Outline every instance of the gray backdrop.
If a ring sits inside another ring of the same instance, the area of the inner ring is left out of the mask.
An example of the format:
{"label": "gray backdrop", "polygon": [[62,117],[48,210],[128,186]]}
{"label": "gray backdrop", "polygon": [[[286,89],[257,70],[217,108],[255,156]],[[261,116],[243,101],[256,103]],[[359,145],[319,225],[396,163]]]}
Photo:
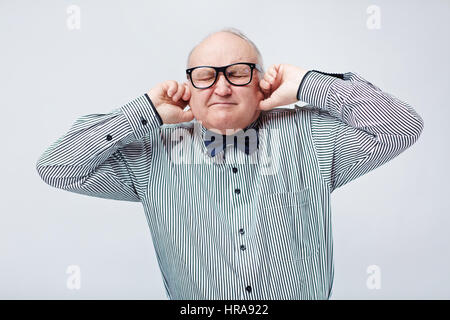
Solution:
{"label": "gray backdrop", "polygon": [[[449,87],[449,41],[450,1],[230,1],[10,1],[0,0],[0,65],[2,157],[0,244],[0,299],[167,299],[142,204],[88,197],[50,187],[39,178],[35,166],[38,157],[49,145],[67,131],[77,117],[92,113],[106,113],[142,94],[161,81],[172,79],[184,82],[186,57],[192,46],[213,30],[227,26],[239,28],[260,47],[266,68],[274,63],[287,63],[328,72],[356,72],[382,89],[411,104],[424,119],[425,127],[419,141],[392,161],[339,189],[332,196],[335,258],[335,277],[332,299],[450,299],[449,212],[447,120],[450,116],[447,98]],[[369,285],[371,265],[378,269],[378,288]],[[67,285],[75,275],[80,287]]]}

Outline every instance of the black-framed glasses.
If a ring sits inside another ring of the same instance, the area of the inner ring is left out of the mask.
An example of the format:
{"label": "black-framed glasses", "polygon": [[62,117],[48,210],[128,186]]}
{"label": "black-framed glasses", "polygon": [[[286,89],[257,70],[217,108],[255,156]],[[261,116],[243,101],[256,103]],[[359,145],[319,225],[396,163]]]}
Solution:
{"label": "black-framed glasses", "polygon": [[195,88],[200,89],[206,89],[214,85],[217,80],[219,73],[223,72],[226,79],[230,84],[237,86],[243,86],[247,85],[252,81],[253,71],[255,68],[262,73],[262,68],[258,64],[245,62],[240,62],[221,67],[205,66],[199,66],[187,69],[186,71],[187,77]]}

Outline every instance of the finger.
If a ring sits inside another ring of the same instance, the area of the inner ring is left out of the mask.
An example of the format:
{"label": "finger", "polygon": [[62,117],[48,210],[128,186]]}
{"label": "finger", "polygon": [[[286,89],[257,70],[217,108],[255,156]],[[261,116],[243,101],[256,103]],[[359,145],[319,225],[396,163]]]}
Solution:
{"label": "finger", "polygon": [[262,100],[260,101],[259,105],[259,109],[264,110],[270,110],[274,107],[272,107],[273,103],[271,98],[269,97],[268,99]]}
{"label": "finger", "polygon": [[168,97],[172,97],[173,95],[176,91],[177,87],[176,88],[177,82],[173,80],[169,80],[168,82],[167,80],[167,93]]}
{"label": "finger", "polygon": [[177,83],[177,88],[176,92],[173,96],[173,101],[175,101],[175,102],[179,100],[182,95],[184,94],[185,86]]}
{"label": "finger", "polygon": [[178,83],[176,82],[172,84],[171,95],[173,101],[176,101],[174,100],[176,93],[177,95],[178,90],[179,86],[178,88]]}
{"label": "finger", "polygon": [[167,81],[163,83],[162,82],[163,95],[169,96],[170,85]]}
{"label": "finger", "polygon": [[275,79],[268,73],[267,72],[264,76],[264,80],[268,83],[272,85]]}
{"label": "finger", "polygon": [[275,73],[279,73],[281,69],[282,64],[275,64],[273,67],[273,69]]}
{"label": "finger", "polygon": [[282,77],[282,72],[281,65],[279,66],[274,66],[268,73],[268,78],[272,88],[278,88],[280,85],[282,81],[281,75]]}
{"label": "finger", "polygon": [[190,94],[191,96],[190,92],[189,85],[185,83],[184,86],[185,86],[185,90],[184,94],[182,98],[183,100],[188,101],[190,100]]}
{"label": "finger", "polygon": [[260,82],[260,86],[263,91],[270,91],[270,84],[264,79],[263,78]]}
{"label": "finger", "polygon": [[277,65],[273,64],[267,69],[267,73],[274,77],[276,77],[276,75],[278,71]]}
{"label": "finger", "polygon": [[277,96],[272,94],[272,95],[267,98],[268,99],[261,100],[259,104],[259,108],[263,110],[270,110],[279,105],[280,105],[279,100]]}
{"label": "finger", "polygon": [[171,84],[168,82],[166,82],[165,85],[165,90],[168,97],[171,97]]}
{"label": "finger", "polygon": [[271,78],[276,78],[278,72],[277,71],[275,68],[275,65],[273,68],[269,69],[268,73],[273,77]]}
{"label": "finger", "polygon": [[270,90],[266,90],[262,88],[261,87],[260,85],[260,91],[263,95],[263,99],[268,99],[266,98],[270,97]]}

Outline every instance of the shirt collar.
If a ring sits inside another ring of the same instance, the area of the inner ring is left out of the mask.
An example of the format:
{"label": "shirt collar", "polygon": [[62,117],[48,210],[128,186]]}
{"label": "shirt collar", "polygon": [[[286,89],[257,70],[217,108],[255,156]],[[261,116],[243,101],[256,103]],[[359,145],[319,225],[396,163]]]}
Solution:
{"label": "shirt collar", "polygon": [[[198,124],[202,146],[202,150],[205,154],[209,154],[206,146],[204,142],[206,139],[206,135],[210,130],[203,126],[201,122],[200,122],[195,119],[195,122]],[[244,132],[249,129],[255,129],[257,135],[259,134],[258,130],[260,126],[260,122],[261,114],[255,120],[243,129]]]}

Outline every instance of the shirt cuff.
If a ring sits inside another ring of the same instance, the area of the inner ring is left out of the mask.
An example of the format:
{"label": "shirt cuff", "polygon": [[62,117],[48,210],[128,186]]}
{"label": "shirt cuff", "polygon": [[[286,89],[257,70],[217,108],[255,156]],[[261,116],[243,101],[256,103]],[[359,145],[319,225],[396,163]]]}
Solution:
{"label": "shirt cuff", "polygon": [[163,123],[161,118],[153,104],[147,94],[144,94],[124,105],[120,108],[123,113],[127,119],[137,139],[144,137],[149,131],[159,128]]}
{"label": "shirt cuff", "polygon": [[339,79],[343,80],[345,75],[338,73],[327,73],[316,70],[309,70],[304,76],[299,86],[297,93],[297,99],[308,103],[321,109],[327,109],[327,100],[329,92],[329,89],[333,83]]}

